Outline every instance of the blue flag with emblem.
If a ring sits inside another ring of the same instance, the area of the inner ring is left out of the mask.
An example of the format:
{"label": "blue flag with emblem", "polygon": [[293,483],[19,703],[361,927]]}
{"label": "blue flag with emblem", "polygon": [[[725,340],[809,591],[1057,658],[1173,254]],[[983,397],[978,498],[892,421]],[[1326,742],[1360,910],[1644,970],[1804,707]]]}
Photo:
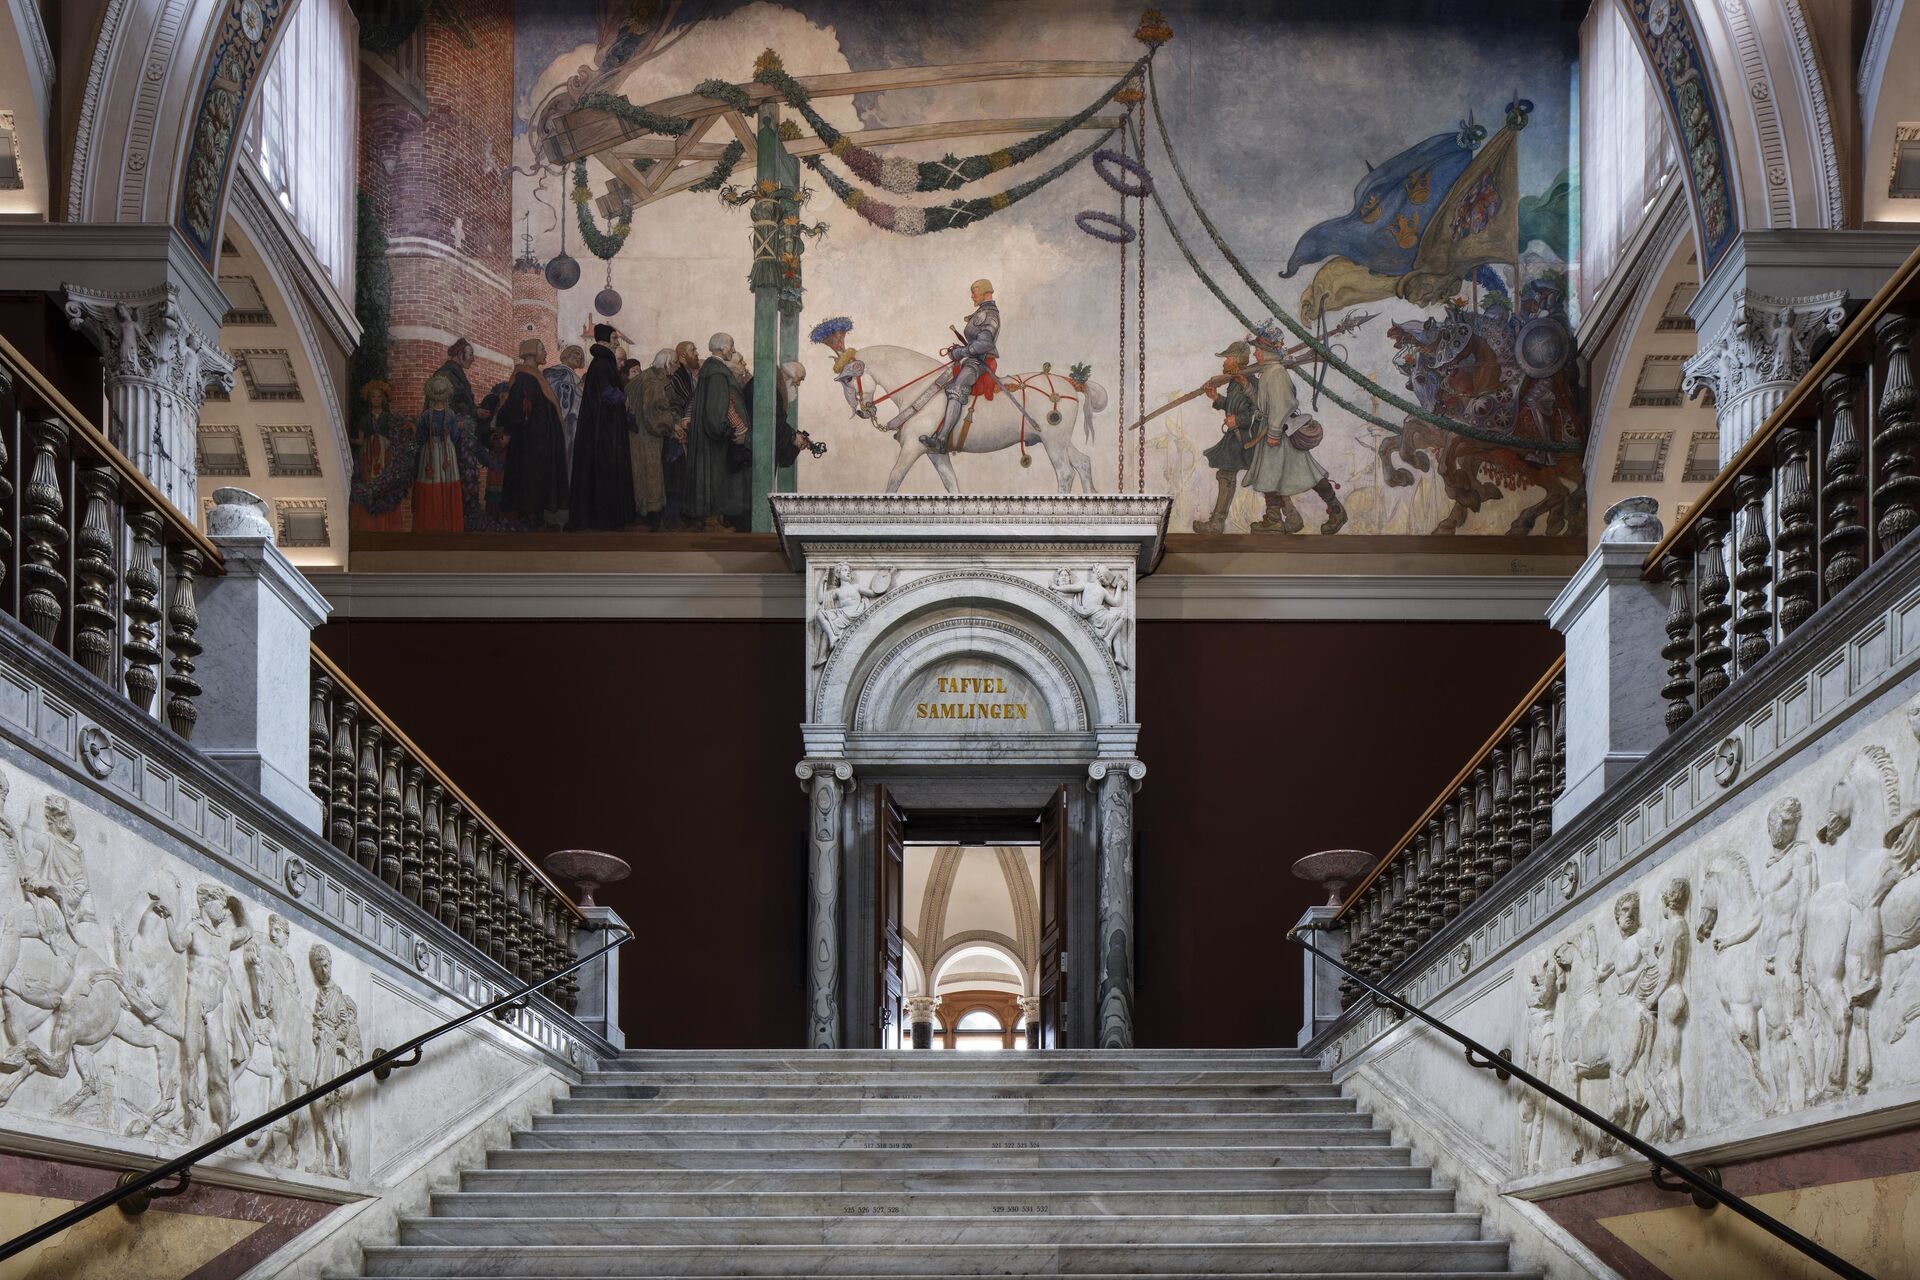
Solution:
{"label": "blue flag with emblem", "polygon": [[1464,128],[1428,138],[1370,170],[1355,188],[1353,208],[1348,214],[1319,223],[1301,236],[1281,277],[1292,277],[1304,265],[1339,255],[1379,274],[1397,276],[1411,269],[1431,211],[1471,163],[1473,131]]}

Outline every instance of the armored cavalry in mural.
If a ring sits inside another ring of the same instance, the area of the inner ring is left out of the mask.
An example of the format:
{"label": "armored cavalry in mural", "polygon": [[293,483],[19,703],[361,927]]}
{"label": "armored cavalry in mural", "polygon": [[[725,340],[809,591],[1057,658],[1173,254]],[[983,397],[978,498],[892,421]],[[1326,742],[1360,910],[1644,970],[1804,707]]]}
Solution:
{"label": "armored cavalry in mural", "polygon": [[[1320,535],[1577,534],[1585,513],[1567,265],[1575,198],[1566,138],[1576,26],[1550,7],[1416,19],[1375,0],[1306,22],[1283,4],[1251,14],[1194,2],[1151,9],[1045,0],[1003,23],[942,3],[903,12],[872,0],[809,0],[692,6],[572,0],[516,8],[510,129],[467,121],[481,206],[432,236],[511,288],[511,297],[462,299],[431,316],[398,281],[417,268],[391,245],[433,219],[432,152],[411,135],[364,159],[359,290],[369,339],[355,361],[355,530],[369,535],[719,532],[765,528],[767,492],[1167,492],[1182,532],[1254,535],[1275,549]],[[363,79],[363,135],[389,139],[405,104],[393,85],[414,75],[429,102],[451,101],[460,39],[426,39],[447,16],[423,5],[410,21],[371,32],[366,57],[396,74]],[[1359,58],[1374,76],[1327,78]]]}

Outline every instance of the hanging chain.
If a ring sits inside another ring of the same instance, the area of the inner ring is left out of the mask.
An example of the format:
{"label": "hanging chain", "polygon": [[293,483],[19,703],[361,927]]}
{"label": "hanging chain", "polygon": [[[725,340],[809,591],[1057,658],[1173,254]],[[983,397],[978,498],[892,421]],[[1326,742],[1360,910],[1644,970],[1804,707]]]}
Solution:
{"label": "hanging chain", "polygon": [[[1143,193],[1137,201],[1137,233],[1138,237],[1136,294],[1137,314],[1137,411],[1144,417],[1146,413],[1147,339],[1147,220],[1146,197]],[[1146,427],[1143,419],[1139,428],[1136,491],[1145,494],[1146,449],[1147,445]],[[1144,172],[1146,157],[1146,137],[1144,125],[1145,101],[1136,105],[1138,158]],[[1124,440],[1127,420],[1123,412],[1120,418],[1120,433]]]}

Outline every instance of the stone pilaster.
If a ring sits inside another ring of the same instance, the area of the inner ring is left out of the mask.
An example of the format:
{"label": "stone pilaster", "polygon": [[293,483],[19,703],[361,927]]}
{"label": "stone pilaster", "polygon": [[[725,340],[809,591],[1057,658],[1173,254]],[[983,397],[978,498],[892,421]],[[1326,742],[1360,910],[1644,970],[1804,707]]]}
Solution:
{"label": "stone pilaster", "polygon": [[910,1030],[910,1043],[913,1050],[931,1049],[934,1017],[938,1002],[935,996],[910,996],[904,1000],[905,1014]]}
{"label": "stone pilaster", "polygon": [[1844,289],[1798,297],[1773,297],[1745,288],[1736,290],[1719,328],[1707,337],[1685,367],[1683,390],[1690,399],[1704,389],[1712,391],[1719,434],[1719,463],[1724,468],[1811,367],[1815,344],[1838,333],[1845,323],[1847,295]]}
{"label": "stone pilaster", "polygon": [[809,793],[808,837],[809,841],[808,983],[809,1045],[815,1048],[837,1048],[841,1046],[840,913],[842,809],[845,795],[853,776],[850,764],[840,760],[807,759],[796,765],[796,774]]}
{"label": "stone pilaster", "polygon": [[65,285],[65,311],[72,326],[85,333],[105,353],[111,422],[107,426],[117,445],[179,512],[197,523],[197,419],[207,388],[232,388],[234,363],[218,346],[217,335],[198,326],[183,307],[176,285],[120,292]]}
{"label": "stone pilaster", "polygon": [[1099,961],[1098,1043],[1101,1048],[1133,1048],[1134,944],[1133,817],[1132,796],[1145,774],[1145,765],[1136,759],[1096,760],[1089,768],[1089,785],[1097,790],[1097,827],[1099,846],[1099,921],[1097,938]]}

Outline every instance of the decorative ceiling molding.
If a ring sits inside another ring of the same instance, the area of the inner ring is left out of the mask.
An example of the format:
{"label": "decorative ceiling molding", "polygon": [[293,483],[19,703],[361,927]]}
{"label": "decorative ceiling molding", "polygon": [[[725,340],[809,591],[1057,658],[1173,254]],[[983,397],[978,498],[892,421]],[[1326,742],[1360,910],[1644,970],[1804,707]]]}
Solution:
{"label": "decorative ceiling molding", "polygon": [[1017,847],[999,846],[995,851],[1013,908],[1019,953],[1030,967],[1037,964],[1039,949],[1039,909],[1034,885],[1027,873],[1027,862],[1023,850]]}
{"label": "decorative ceiling molding", "polygon": [[1658,88],[1676,144],[1692,207],[1703,277],[1723,257],[1742,229],[1742,215],[1737,167],[1728,151],[1729,127],[1714,77],[1711,57],[1702,45],[1694,0],[1616,0]]}
{"label": "decorative ceiling molding", "polygon": [[956,847],[942,847],[935,850],[926,885],[922,895],[919,936],[927,943],[927,950],[936,955],[943,953],[947,907],[961,863],[962,850]]}

